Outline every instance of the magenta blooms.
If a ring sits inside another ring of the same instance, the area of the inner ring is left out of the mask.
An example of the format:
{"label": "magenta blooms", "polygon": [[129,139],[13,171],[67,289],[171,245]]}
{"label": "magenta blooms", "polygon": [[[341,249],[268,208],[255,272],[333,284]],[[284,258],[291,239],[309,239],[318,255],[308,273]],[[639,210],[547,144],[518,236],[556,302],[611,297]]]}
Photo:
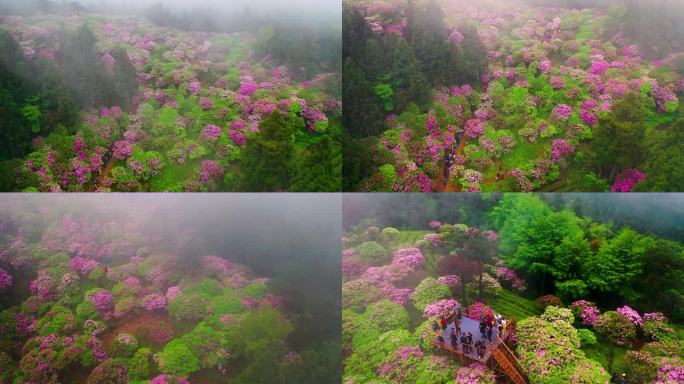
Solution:
{"label": "magenta blooms", "polygon": [[493,372],[487,370],[485,365],[478,363],[473,363],[466,367],[460,367],[456,373],[455,384],[485,384],[496,383],[495,378]]}
{"label": "magenta blooms", "polygon": [[108,311],[113,308],[114,301],[114,297],[109,291],[105,290],[101,290],[94,294],[91,299],[92,302],[99,311],[104,312]]}
{"label": "magenta blooms", "polygon": [[214,100],[208,98],[202,97],[201,97],[198,102],[198,103],[203,110],[209,110],[213,108],[215,103],[214,104]]}
{"label": "magenta blooms", "polygon": [[12,276],[5,270],[1,268],[0,269],[0,289],[3,289],[12,286],[13,282]]}
{"label": "magenta blooms", "polygon": [[654,384],[676,384],[684,382],[684,364],[681,359],[677,358],[662,358],[658,365],[659,367],[656,379]]}
{"label": "magenta blooms", "polygon": [[206,269],[222,273],[227,272],[233,268],[233,263],[228,260],[212,255],[203,257],[203,265]]}
{"label": "magenta blooms", "polygon": [[115,143],[113,149],[113,155],[116,159],[120,160],[124,160],[129,157],[132,153],[132,148],[131,144],[124,140],[120,140]]}
{"label": "magenta blooms", "polygon": [[518,276],[516,272],[513,270],[504,266],[496,267],[496,275],[499,280],[505,281],[510,283],[515,290],[522,291],[526,289],[526,284],[524,280]]}
{"label": "magenta blooms", "polygon": [[453,287],[460,286],[462,282],[461,281],[460,277],[457,275],[446,275],[438,278],[438,282],[445,285],[449,287]]}
{"label": "magenta blooms", "polygon": [[438,230],[442,225],[442,223],[438,221],[431,221],[429,224],[430,228]]}
{"label": "magenta blooms", "polygon": [[166,374],[162,374],[157,376],[149,381],[149,384],[190,384],[190,382],[183,378],[173,376]]}
{"label": "magenta blooms", "polygon": [[565,104],[558,104],[554,109],[552,113],[552,117],[558,120],[564,121],[568,119],[572,114],[572,112],[573,112],[571,107]]}
{"label": "magenta blooms", "polygon": [[464,130],[466,136],[470,138],[474,138],[478,137],[484,133],[484,126],[483,122],[479,119],[471,119],[466,122]]}
{"label": "magenta blooms", "polygon": [[85,276],[98,267],[99,267],[99,263],[94,260],[81,257],[76,257],[71,259],[69,263],[70,268],[76,272],[80,275]]}
{"label": "magenta blooms", "polygon": [[570,307],[574,315],[582,319],[582,323],[591,326],[595,324],[598,319],[600,314],[600,310],[592,303],[585,300],[579,300],[572,303]]}
{"label": "magenta blooms", "polygon": [[219,179],[223,176],[224,172],[222,168],[221,168],[219,164],[212,160],[205,160],[201,162],[200,175],[200,181],[204,183],[208,183],[212,179]]}
{"label": "magenta blooms", "polygon": [[194,95],[198,95],[200,92],[202,88],[202,87],[201,83],[197,81],[193,81],[188,84],[187,88],[190,93]]}
{"label": "magenta blooms", "polygon": [[560,159],[566,155],[574,154],[575,148],[564,139],[557,139],[553,140],[551,150],[551,160],[556,161]]}
{"label": "magenta blooms", "polygon": [[449,40],[455,45],[460,45],[464,40],[464,36],[457,29],[453,29],[450,34],[449,36]]}
{"label": "magenta blooms", "polygon": [[452,311],[459,305],[458,301],[451,299],[443,299],[427,305],[424,310],[424,316],[427,317],[442,316],[446,316]]}
{"label": "magenta blooms", "polygon": [[432,234],[428,234],[424,235],[424,239],[430,242],[432,246],[439,247],[437,246],[441,246],[441,239],[439,234],[433,233]]}
{"label": "magenta blooms", "polygon": [[167,289],[165,296],[168,301],[172,300],[173,299],[179,295],[182,292],[180,287],[176,286],[172,286]]}
{"label": "magenta blooms", "polygon": [[142,298],[141,303],[144,308],[149,311],[156,311],[165,309],[167,303],[165,297],[159,294],[151,294]]}
{"label": "magenta blooms", "polygon": [[555,76],[551,76],[549,80],[549,81],[551,85],[554,90],[559,90],[565,87],[565,81],[561,78]]}
{"label": "magenta blooms", "polygon": [[631,192],[634,186],[639,182],[643,180],[646,176],[645,174],[635,169],[625,169],[616,179],[612,187],[611,188],[611,192]]}
{"label": "magenta blooms", "polygon": [[539,62],[538,67],[539,71],[543,74],[549,74],[552,68],[552,64],[550,60],[546,59],[543,60]]}
{"label": "magenta blooms", "polygon": [[643,320],[640,314],[629,306],[626,305],[622,307],[617,309],[617,312],[621,314],[627,318],[633,323],[638,326],[642,326],[643,324]]}
{"label": "magenta blooms", "polygon": [[392,263],[406,266],[412,269],[418,268],[422,266],[425,261],[424,257],[420,249],[412,247],[413,248],[406,248],[395,251]]}
{"label": "magenta blooms", "polygon": [[483,303],[479,301],[469,306],[466,312],[466,317],[479,321],[480,318],[484,316],[493,316],[494,312],[492,308],[488,306]]}
{"label": "magenta blooms", "polygon": [[217,140],[220,136],[222,132],[220,127],[210,124],[206,126],[202,132],[203,137],[212,142]]}

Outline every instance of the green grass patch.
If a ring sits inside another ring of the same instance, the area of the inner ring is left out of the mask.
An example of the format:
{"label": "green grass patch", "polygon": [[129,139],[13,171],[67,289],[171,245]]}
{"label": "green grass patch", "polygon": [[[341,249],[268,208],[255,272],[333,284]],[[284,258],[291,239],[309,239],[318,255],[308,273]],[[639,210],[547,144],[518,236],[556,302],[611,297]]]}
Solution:
{"label": "green grass patch", "polygon": [[582,348],[588,358],[596,361],[600,364],[610,373],[617,373],[619,374],[624,372],[623,364],[624,356],[628,349],[618,347],[604,342],[600,342],[592,346]]}
{"label": "green grass patch", "polygon": [[534,301],[523,297],[506,289],[502,289],[501,293],[496,297],[488,299],[487,304],[493,307],[495,311],[502,314],[506,317],[519,321],[528,317],[541,315],[541,313],[537,308]]}
{"label": "green grass patch", "polygon": [[397,242],[400,248],[411,246],[415,245],[416,241],[423,239],[426,234],[431,233],[430,231],[422,230],[402,230],[398,239]]}

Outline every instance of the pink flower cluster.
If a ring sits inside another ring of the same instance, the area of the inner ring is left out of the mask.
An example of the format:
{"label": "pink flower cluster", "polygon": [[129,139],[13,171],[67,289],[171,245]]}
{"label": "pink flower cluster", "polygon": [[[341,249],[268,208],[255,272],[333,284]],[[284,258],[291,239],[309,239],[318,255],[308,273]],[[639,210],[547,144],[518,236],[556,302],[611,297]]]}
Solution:
{"label": "pink flower cluster", "polygon": [[104,312],[109,311],[112,307],[114,303],[114,297],[109,291],[105,290],[101,290],[94,294],[91,299],[92,302],[99,311]]}
{"label": "pink flower cluster", "polygon": [[562,78],[555,76],[551,76],[549,80],[549,81],[551,85],[554,90],[559,90],[565,87],[565,82]]}
{"label": "pink flower cluster", "polygon": [[157,311],[165,309],[167,302],[165,296],[160,295],[155,293],[156,294],[151,294],[146,296],[142,298],[141,303],[144,308],[149,311]]}
{"label": "pink flower cluster", "polygon": [[438,278],[438,282],[445,285],[449,287],[453,287],[460,286],[462,282],[460,277],[457,275],[446,275]]}
{"label": "pink flower cluster", "polygon": [[116,159],[120,160],[124,160],[132,155],[132,147],[130,143],[124,140],[120,140],[114,143],[113,151],[113,155]]}
{"label": "pink flower cluster", "polygon": [[424,239],[430,242],[432,246],[438,247],[442,244],[441,240],[440,235],[435,233],[430,233],[432,234],[428,234],[424,235]]}
{"label": "pink flower cluster", "polygon": [[582,319],[582,323],[586,325],[592,326],[598,319],[600,314],[600,310],[592,303],[585,300],[579,300],[572,303],[570,307],[574,314]]}
{"label": "pink flower cluster", "polygon": [[13,282],[12,276],[5,270],[1,268],[0,269],[0,289],[4,289],[9,287],[12,286]]}
{"label": "pink flower cluster", "polygon": [[194,95],[198,95],[200,92],[202,88],[202,84],[201,83],[197,81],[193,81],[188,84],[187,88],[190,93]]}
{"label": "pink flower cluster", "polygon": [[429,227],[433,229],[439,229],[442,225],[442,223],[438,221],[432,221],[429,223]]}
{"label": "pink flower cluster", "polygon": [[597,104],[594,100],[585,100],[581,105],[580,113],[579,115],[581,119],[591,127],[595,125],[597,121],[597,117],[594,111]]}
{"label": "pink flower cluster", "polygon": [[572,114],[572,112],[573,112],[571,107],[565,104],[560,104],[556,106],[552,112],[552,117],[555,119],[563,121],[567,120]]}
{"label": "pink flower cluster", "polygon": [[492,373],[487,371],[486,366],[480,363],[473,363],[466,367],[460,367],[456,373],[455,384],[471,384],[494,383],[494,377]]}
{"label": "pink flower cluster", "polygon": [[539,71],[543,74],[549,74],[552,68],[552,64],[550,60],[546,59],[539,61],[538,67]]}
{"label": "pink flower cluster", "polygon": [[214,106],[214,100],[208,98],[202,97],[201,97],[198,102],[198,103],[203,110],[209,110],[213,108]]}
{"label": "pink flower cluster", "polygon": [[162,374],[155,377],[149,381],[149,384],[190,384],[190,382],[184,378],[176,377],[166,374]]}
{"label": "pink flower cluster", "polygon": [[479,321],[481,317],[493,316],[494,312],[492,308],[486,305],[482,302],[479,301],[469,306],[466,312],[466,317]]}
{"label": "pink flower cluster", "polygon": [[426,317],[442,316],[446,316],[452,311],[459,305],[458,301],[453,299],[443,299],[429,304],[425,307],[423,315]]}
{"label": "pink flower cluster", "polygon": [[227,272],[233,268],[233,263],[228,260],[212,255],[203,257],[203,264],[204,268],[221,273]]}
{"label": "pink flower cluster", "polygon": [[484,232],[485,237],[489,240],[491,241],[495,241],[498,240],[498,235],[495,231],[491,230],[488,230]]}
{"label": "pink flower cluster", "polygon": [[654,384],[676,384],[684,382],[684,364],[681,359],[677,358],[662,358],[660,362],[657,376]]}
{"label": "pink flower cluster", "polygon": [[667,317],[662,313],[658,312],[653,312],[649,313],[644,313],[643,318],[644,321],[662,322],[666,322],[667,321]]}
{"label": "pink flower cluster", "polygon": [[70,268],[82,276],[86,276],[95,269],[99,267],[100,263],[94,260],[81,257],[75,257],[69,261]]}
{"label": "pink flower cluster", "polygon": [[460,45],[464,40],[464,36],[457,29],[453,29],[450,34],[449,36],[449,40],[455,45]]}
{"label": "pink flower cluster", "polygon": [[465,124],[464,131],[466,136],[470,138],[474,138],[478,137],[484,133],[484,126],[483,122],[479,119],[469,119]]}
{"label": "pink flower cluster", "polygon": [[219,179],[223,176],[224,172],[223,168],[219,164],[212,160],[205,160],[201,162],[200,173],[200,181],[203,183],[208,183],[212,179]]}
{"label": "pink flower cluster", "polygon": [[551,152],[551,160],[556,161],[560,159],[566,155],[574,154],[575,148],[564,139],[556,139],[552,141]]}
{"label": "pink flower cluster", "polygon": [[220,127],[210,124],[203,129],[202,133],[203,137],[212,142],[217,140],[220,136],[222,132]]}
{"label": "pink flower cluster", "polygon": [[166,299],[170,301],[176,297],[182,292],[180,287],[176,286],[173,286],[168,288],[165,295]]}
{"label": "pink flower cluster", "polygon": [[617,309],[616,311],[621,314],[628,318],[631,322],[638,326],[642,326],[643,324],[643,320],[640,314],[629,306],[626,305],[622,307]]}
{"label": "pink flower cluster", "polygon": [[612,187],[611,188],[611,192],[630,192],[637,183],[643,180],[646,176],[645,174],[635,169],[625,169],[616,179]]}
{"label": "pink flower cluster", "polygon": [[507,282],[511,283],[512,287],[520,292],[526,288],[526,284],[524,280],[518,276],[516,272],[510,268],[504,267],[496,267],[496,275],[499,280],[507,281]]}
{"label": "pink flower cluster", "polygon": [[406,266],[413,270],[420,267],[425,263],[425,259],[420,249],[413,247],[407,248],[400,249],[394,252],[393,259],[392,263]]}

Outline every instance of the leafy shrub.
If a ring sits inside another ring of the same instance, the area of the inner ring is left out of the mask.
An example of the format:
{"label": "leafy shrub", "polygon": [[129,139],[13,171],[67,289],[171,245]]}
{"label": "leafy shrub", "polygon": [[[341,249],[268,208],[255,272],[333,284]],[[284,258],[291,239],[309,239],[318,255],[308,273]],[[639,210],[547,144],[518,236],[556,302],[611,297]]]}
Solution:
{"label": "leafy shrub", "polygon": [[623,366],[625,371],[631,382],[638,383],[652,383],[656,376],[658,371],[658,366],[654,358],[648,354],[638,351],[627,351],[623,361]]}
{"label": "leafy shrub", "polygon": [[359,245],[356,249],[360,259],[366,262],[373,264],[380,264],[389,260],[390,255],[388,251],[380,244],[374,241],[368,241]]}
{"label": "leafy shrub", "polygon": [[554,295],[550,294],[548,295],[544,295],[537,298],[535,302],[537,306],[540,310],[544,310],[547,306],[551,306],[562,307],[563,303],[561,299]]}
{"label": "leafy shrub", "polygon": [[155,354],[155,359],[159,366],[160,371],[164,373],[186,377],[191,373],[200,369],[200,362],[198,354],[192,351],[190,347],[184,342],[176,338],[166,345],[162,351]]}
{"label": "leafy shrub", "polygon": [[599,335],[607,338],[611,342],[619,346],[629,346],[636,337],[636,326],[625,316],[615,311],[608,311],[601,315],[595,323],[595,328]]}
{"label": "leafy shrub", "polygon": [[450,289],[446,286],[438,282],[438,280],[432,277],[428,277],[421,281],[419,285],[415,289],[411,297],[412,302],[417,309],[423,311],[428,304],[435,302],[441,299],[449,298],[451,295]]}
{"label": "leafy shrub", "polygon": [[112,356],[119,357],[130,357],[137,350],[138,346],[138,341],[136,337],[132,335],[124,333],[119,333],[115,338],[110,347],[110,352]]}
{"label": "leafy shrub", "polygon": [[583,328],[578,330],[578,334],[580,341],[582,347],[595,345],[598,341],[597,340],[596,334],[590,330],[585,328]]}
{"label": "leafy shrub", "polygon": [[574,316],[570,309],[562,308],[554,306],[547,306],[540,318],[547,321],[552,322],[559,320],[564,321],[570,324],[574,323]]}

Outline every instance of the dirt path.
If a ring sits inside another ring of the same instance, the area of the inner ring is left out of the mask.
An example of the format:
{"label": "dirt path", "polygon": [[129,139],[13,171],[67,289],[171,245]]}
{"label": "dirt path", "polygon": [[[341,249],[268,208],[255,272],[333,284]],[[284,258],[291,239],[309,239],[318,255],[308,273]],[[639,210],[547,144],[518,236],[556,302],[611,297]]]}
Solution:
{"label": "dirt path", "polygon": [[170,323],[167,312],[163,314],[147,313],[143,313],[142,315],[131,318],[124,318],[122,324],[108,331],[102,340],[105,347],[107,348],[111,345],[115,338],[120,333],[128,333],[140,338],[143,334],[145,330],[143,328],[147,325],[159,321]]}

